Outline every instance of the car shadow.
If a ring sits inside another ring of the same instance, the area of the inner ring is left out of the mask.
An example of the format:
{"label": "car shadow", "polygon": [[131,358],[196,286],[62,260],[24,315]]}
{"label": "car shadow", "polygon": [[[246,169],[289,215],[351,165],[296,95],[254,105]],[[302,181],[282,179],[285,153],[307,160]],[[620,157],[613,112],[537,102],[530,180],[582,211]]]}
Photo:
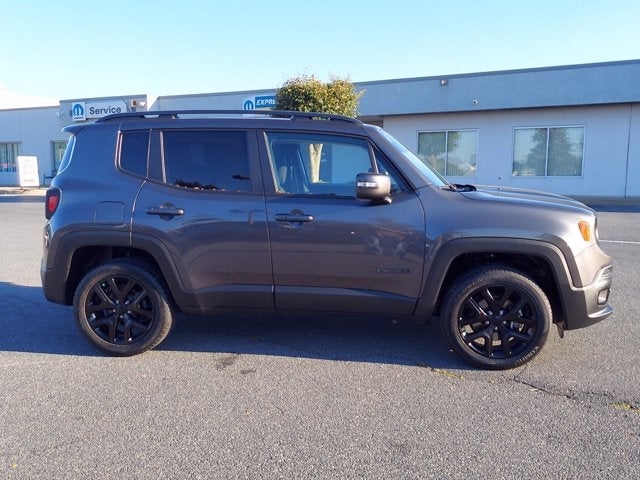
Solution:
{"label": "car shadow", "polygon": [[448,349],[435,322],[427,325],[402,318],[337,314],[253,312],[227,312],[211,317],[178,315],[170,336],[156,349],[160,350],[218,352],[311,358],[315,359],[409,365],[436,368],[451,368],[466,369],[470,368]]}
{"label": "car shadow", "polygon": [[73,323],[71,308],[50,303],[45,298],[41,287],[20,285],[7,282],[0,282],[1,313],[0,318],[0,353],[7,351],[33,353],[76,355],[95,355],[95,350],[89,345],[83,342]]}
{"label": "car shadow", "polygon": [[[222,313],[209,317],[178,314],[168,337],[155,350],[162,351],[224,353],[279,356],[328,360],[395,364],[444,369],[474,369],[462,361],[448,349],[435,323],[424,325],[402,318],[373,316],[235,311]],[[17,352],[82,356],[107,356],[91,346],[82,336],[74,325],[71,308],[51,303],[46,300],[40,287],[18,285],[0,281],[0,295],[3,311],[0,320],[0,352]]]}

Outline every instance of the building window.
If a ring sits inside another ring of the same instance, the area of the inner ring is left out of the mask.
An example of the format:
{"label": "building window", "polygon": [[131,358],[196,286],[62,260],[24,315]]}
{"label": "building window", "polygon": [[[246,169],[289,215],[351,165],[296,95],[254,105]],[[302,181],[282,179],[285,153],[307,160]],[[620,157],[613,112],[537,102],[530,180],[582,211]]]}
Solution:
{"label": "building window", "polygon": [[16,157],[20,154],[20,142],[14,142],[12,143],[0,143],[0,173],[15,172],[17,171]]}
{"label": "building window", "polygon": [[514,134],[513,176],[582,176],[585,130],[584,126],[566,127],[516,128]]}
{"label": "building window", "polygon": [[444,176],[476,176],[476,170],[478,130],[418,132],[418,158]]}
{"label": "building window", "polygon": [[67,144],[67,141],[52,141],[52,148],[53,170],[58,171],[62,160],[64,155]]}

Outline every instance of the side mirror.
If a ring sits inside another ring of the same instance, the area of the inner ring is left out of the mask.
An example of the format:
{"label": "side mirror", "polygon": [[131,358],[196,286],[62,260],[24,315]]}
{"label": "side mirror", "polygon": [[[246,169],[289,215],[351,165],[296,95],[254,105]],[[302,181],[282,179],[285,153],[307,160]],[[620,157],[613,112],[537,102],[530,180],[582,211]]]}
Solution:
{"label": "side mirror", "polygon": [[359,173],[356,178],[356,198],[370,200],[376,203],[391,203],[390,193],[391,191],[391,183],[389,175],[378,173]]}

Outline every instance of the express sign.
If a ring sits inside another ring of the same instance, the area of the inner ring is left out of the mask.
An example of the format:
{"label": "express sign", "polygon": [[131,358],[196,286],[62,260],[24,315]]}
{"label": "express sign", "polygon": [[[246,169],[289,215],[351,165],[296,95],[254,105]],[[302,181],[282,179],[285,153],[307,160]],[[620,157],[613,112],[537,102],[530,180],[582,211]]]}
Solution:
{"label": "express sign", "polygon": [[276,104],[276,95],[264,95],[260,96],[244,97],[242,106],[244,110],[258,110],[271,109],[275,108]]}

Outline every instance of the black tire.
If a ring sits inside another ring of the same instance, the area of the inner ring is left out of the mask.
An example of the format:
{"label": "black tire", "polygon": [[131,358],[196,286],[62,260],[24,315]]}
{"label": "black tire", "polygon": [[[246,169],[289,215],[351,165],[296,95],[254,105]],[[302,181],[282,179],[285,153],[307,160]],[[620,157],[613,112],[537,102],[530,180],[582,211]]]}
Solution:
{"label": "black tire", "polygon": [[169,334],[173,321],[173,314],[169,298],[163,285],[153,274],[153,270],[144,263],[131,259],[117,259],[96,267],[87,273],[80,282],[76,291],[73,304],[76,323],[80,330],[92,344],[113,355],[129,356],[141,353],[155,347]]}
{"label": "black tire", "polygon": [[548,298],[534,281],[517,271],[497,266],[479,268],[458,279],[450,290],[443,303],[441,311],[441,324],[444,335],[453,351],[460,355],[466,361],[476,366],[487,369],[508,369],[517,367],[526,363],[539,353],[546,340],[552,318],[552,313]]}

